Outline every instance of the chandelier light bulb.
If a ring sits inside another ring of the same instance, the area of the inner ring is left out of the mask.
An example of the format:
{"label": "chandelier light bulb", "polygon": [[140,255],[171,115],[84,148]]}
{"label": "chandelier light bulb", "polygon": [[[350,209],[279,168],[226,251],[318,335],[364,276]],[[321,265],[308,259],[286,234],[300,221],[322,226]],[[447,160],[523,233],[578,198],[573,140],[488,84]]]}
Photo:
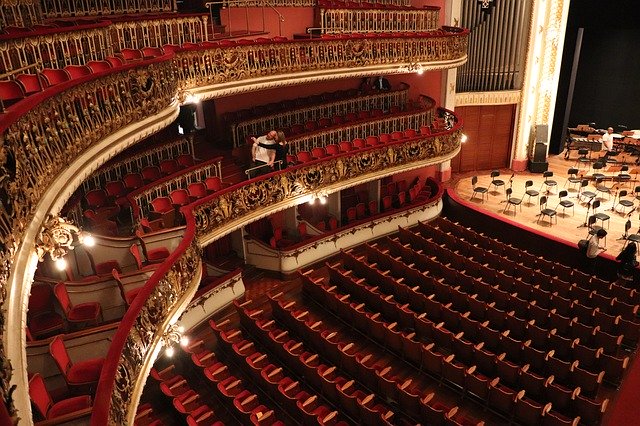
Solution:
{"label": "chandelier light bulb", "polygon": [[325,196],[321,196],[320,198],[319,196],[320,204],[325,205],[327,202],[327,197]]}
{"label": "chandelier light bulb", "polygon": [[467,135],[466,134],[462,134],[461,137],[461,143],[465,143],[468,139]]}
{"label": "chandelier light bulb", "polygon": [[174,353],[174,348],[171,346],[169,346],[165,351],[165,355],[170,358],[173,357]]}
{"label": "chandelier light bulb", "polygon": [[188,336],[183,336],[180,338],[180,342],[181,346],[185,347],[189,345],[190,340]]}
{"label": "chandelier light bulb", "polygon": [[88,247],[94,247],[96,242],[94,237],[90,234],[86,234],[83,238],[83,244]]}

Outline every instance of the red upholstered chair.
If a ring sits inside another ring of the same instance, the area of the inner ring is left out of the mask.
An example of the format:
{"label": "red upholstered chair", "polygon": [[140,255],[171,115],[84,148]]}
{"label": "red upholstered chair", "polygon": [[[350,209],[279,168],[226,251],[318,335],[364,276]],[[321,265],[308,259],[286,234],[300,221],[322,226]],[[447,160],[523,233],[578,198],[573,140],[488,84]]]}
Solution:
{"label": "red upholstered chair", "polygon": [[336,155],[340,153],[340,146],[336,144],[330,144],[325,147],[327,155]]}
{"label": "red upholstered chair", "polygon": [[379,135],[379,141],[382,143],[388,143],[393,141],[392,135],[391,135],[387,133],[384,133]]}
{"label": "red upholstered chair", "polygon": [[372,200],[368,202],[369,215],[373,216],[377,214],[378,214],[378,203],[376,200]]}
{"label": "red upholstered chair", "polygon": [[189,193],[184,189],[177,189],[172,191],[169,195],[172,203],[175,208],[178,209],[183,206],[189,204],[190,200]]}
{"label": "red upholstered chair", "polygon": [[379,144],[380,144],[380,138],[379,140],[378,136],[367,136],[366,140],[365,141],[367,146],[375,146]]}
{"label": "red upholstered chair", "polygon": [[136,230],[136,235],[139,239],[140,245],[142,249],[143,254],[147,263],[162,263],[165,259],[169,257],[170,253],[169,249],[165,247],[148,248],[146,243],[144,239],[144,233],[139,229]]}
{"label": "red upholstered chair", "polygon": [[179,168],[181,168],[176,159],[167,159],[169,160],[164,160],[160,162],[159,167],[162,174],[166,176],[175,173],[181,169]]}
{"label": "red upholstered chair", "polygon": [[23,88],[24,94],[28,96],[28,95],[42,91],[46,87],[46,83],[39,74],[21,74],[16,76],[16,81],[21,84]]}
{"label": "red upholstered chair", "polygon": [[25,93],[21,84],[15,81],[9,80],[0,81],[0,101],[3,110],[21,100],[25,98]]}
{"label": "red upholstered chair", "polygon": [[391,134],[391,138],[395,141],[403,139],[405,137],[403,133],[404,132],[397,131],[393,131]]}
{"label": "red upholstered chair", "polygon": [[343,152],[348,152],[353,150],[353,146],[351,141],[342,141],[339,145],[340,151]]}
{"label": "red upholstered chair", "polygon": [[150,58],[158,57],[164,55],[164,51],[162,47],[144,47],[143,46],[142,51],[143,56],[145,59]]}
{"label": "red upholstered chair", "polygon": [[297,153],[297,158],[298,162],[303,163],[313,160],[312,155],[310,152],[306,151],[301,151]]}
{"label": "red upholstered chair", "polygon": [[195,165],[195,161],[193,155],[189,154],[180,154],[176,159],[177,162],[180,167],[185,168],[191,167]]}
{"label": "red upholstered chair", "polygon": [[96,211],[89,209],[85,211],[84,210],[83,215],[86,220],[85,224],[93,233],[106,236],[118,236],[118,227],[116,222],[108,219],[103,216],[99,215]]}
{"label": "red upholstered chair", "polygon": [[195,182],[188,185],[187,189],[190,199],[192,202],[196,200],[204,197],[208,195],[207,189],[206,185],[202,182]]}
{"label": "red upholstered chair", "polygon": [[29,299],[27,318],[27,323],[33,338],[37,339],[52,333],[62,331],[64,324],[64,320],[55,310],[53,302],[53,292],[51,286],[47,284],[40,284],[31,286],[31,292]]}
{"label": "red upholstered chair", "polygon": [[151,206],[152,210],[150,213],[152,219],[161,219],[164,227],[166,228],[174,226],[175,222],[175,210],[169,197],[158,197],[151,201]]}
{"label": "red upholstered chair", "polygon": [[92,74],[92,69],[85,65],[68,65],[63,68],[68,72],[68,73],[72,79],[81,77]]}
{"label": "red upholstered chair", "polygon": [[365,148],[366,146],[366,140],[361,138],[354,138],[352,142],[354,149],[358,149]]}
{"label": "red upholstered chair", "polygon": [[388,196],[383,197],[382,202],[383,200],[383,206],[382,211],[385,212],[389,210],[393,209],[393,201],[391,196],[387,195]]}
{"label": "red upholstered chair", "polygon": [[73,363],[70,358],[66,349],[62,336],[58,335],[50,342],[49,351],[63,376],[68,387],[73,388],[78,388],[87,387],[90,389],[98,382],[104,361],[104,358],[96,358]]}
{"label": "red upholstered chair", "polygon": [[105,190],[109,198],[114,200],[115,204],[121,207],[130,207],[130,201],[126,198],[127,192],[127,188],[122,180],[116,180],[116,181],[105,182]]}
{"label": "red upholstered chair", "polygon": [[108,56],[110,57],[106,57],[105,60],[110,63],[113,68],[119,67],[123,65],[124,63],[123,59],[120,58],[116,56]]}
{"label": "red upholstered chair", "polygon": [[96,61],[90,61],[85,65],[90,68],[93,73],[96,73],[109,70],[113,67],[111,63],[107,61],[103,60],[100,60]]}
{"label": "red upholstered chair", "polygon": [[91,265],[93,270],[96,275],[111,275],[111,270],[115,268],[121,272],[121,268],[117,260],[113,259],[107,260],[103,262],[96,263],[91,251],[87,250],[86,253]]}
{"label": "red upholstered chair", "polygon": [[134,243],[130,246],[129,251],[135,259],[138,270],[144,270],[155,269],[158,265],[151,264],[147,264],[143,258],[139,245]]}
{"label": "red upholstered chair", "polygon": [[206,178],[204,184],[205,182],[206,189],[210,192],[208,193],[213,193],[219,191],[224,188],[224,186],[219,176],[211,176]]}
{"label": "red upholstered chair", "polygon": [[346,214],[347,218],[347,222],[351,222],[357,220],[357,211],[355,207],[351,207],[347,209]]}
{"label": "red upholstered chair", "polygon": [[408,129],[403,132],[404,139],[405,138],[412,138],[416,136],[417,134],[417,132],[413,129]]}
{"label": "red upholstered chair", "polygon": [[316,147],[312,149],[311,154],[314,159],[319,159],[323,158],[327,156],[327,153],[324,147]]}
{"label": "red upholstered chair", "polygon": [[122,178],[124,184],[128,191],[132,191],[141,187],[144,186],[144,179],[140,173],[129,173]]}
{"label": "red upholstered chair", "polygon": [[29,381],[29,395],[33,406],[42,420],[52,420],[58,417],[72,413],[84,411],[84,414],[89,414],[92,404],[91,397],[87,395],[78,396],[61,400],[55,403],[46,388],[43,378],[39,373],[35,373]]}
{"label": "red upholstered chair", "polygon": [[62,281],[54,286],[54,293],[63,311],[67,321],[72,324],[91,323],[98,325],[102,318],[102,312],[100,302],[87,302],[74,305],[71,301],[68,294],[66,286]]}
{"label": "red upholstered chair", "polygon": [[150,183],[159,179],[162,177],[162,173],[159,167],[155,166],[148,166],[143,168],[141,172],[143,179],[145,183]]}
{"label": "red upholstered chair", "polygon": [[120,289],[120,295],[124,301],[128,308],[136,297],[142,288],[142,287],[135,288],[130,290],[125,289],[125,288],[119,273],[115,269],[111,272],[114,278],[118,284],[118,288]]}
{"label": "red upholstered chair", "polygon": [[358,220],[361,219],[365,218],[367,216],[366,211],[366,207],[365,203],[361,202],[362,203],[358,203],[355,208],[356,210],[356,215]]}
{"label": "red upholstered chair", "polygon": [[330,230],[334,230],[337,229],[338,225],[338,222],[336,217],[332,216],[328,218],[328,225]]}
{"label": "red upholstered chair", "polygon": [[58,84],[71,80],[71,77],[67,71],[63,69],[43,69],[41,75],[42,73],[43,78],[46,83],[46,87]]}
{"label": "red upholstered chair", "polygon": [[142,50],[138,49],[134,49],[126,48],[120,51],[120,54],[123,59],[128,62],[131,61],[135,61],[142,60],[144,56]]}

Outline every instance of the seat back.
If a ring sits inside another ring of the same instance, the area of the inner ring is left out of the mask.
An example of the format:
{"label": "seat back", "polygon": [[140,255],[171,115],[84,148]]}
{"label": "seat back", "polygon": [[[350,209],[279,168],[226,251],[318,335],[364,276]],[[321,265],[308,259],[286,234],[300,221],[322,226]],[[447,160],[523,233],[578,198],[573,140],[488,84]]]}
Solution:
{"label": "seat back", "polygon": [[48,86],[62,83],[71,80],[71,77],[67,71],[63,69],[42,69],[42,75]]}
{"label": "seat back", "polygon": [[49,347],[49,351],[65,379],[65,382],[67,379],[67,373],[69,369],[72,365],[71,360],[69,356],[63,341],[62,335],[56,335],[50,343]]}
{"label": "seat back", "polygon": [[33,407],[35,407],[38,413],[43,419],[47,419],[47,414],[50,408],[53,404],[53,400],[47,390],[43,378],[39,373],[35,373],[29,381],[29,394]]}
{"label": "seat back", "polygon": [[[140,252],[139,246],[135,243],[130,246],[129,250],[136,262],[138,269],[142,269],[143,267],[143,262],[142,255]],[[124,291],[119,280],[119,275],[115,269],[111,272],[116,280],[121,287],[121,292],[123,292],[123,297],[124,295]],[[113,273],[115,270],[116,274]],[[117,277],[115,276],[118,275]]]}
{"label": "seat back", "polygon": [[0,101],[2,105],[3,109],[9,106],[14,104],[25,97],[25,93],[23,89],[21,84],[15,81],[9,80],[4,81],[0,81]]}
{"label": "seat back", "polygon": [[155,212],[159,212],[160,213],[168,211],[173,210],[173,206],[172,206],[170,198],[166,197],[158,197],[154,199],[153,199],[150,204]]}
{"label": "seat back", "polygon": [[114,181],[110,181],[105,183],[105,188],[107,195],[115,197],[120,197],[125,195],[126,189],[124,183],[119,180]]}
{"label": "seat back", "polygon": [[145,185],[142,177],[141,174],[137,173],[129,173],[123,177],[123,181],[127,189],[132,190],[139,188]]}
{"label": "seat back", "polygon": [[39,74],[21,74],[16,76],[16,80],[22,85],[24,93],[27,95],[38,92],[42,91],[46,87],[46,83],[44,82]]}
{"label": "seat back", "polygon": [[46,312],[50,312],[54,310],[52,302],[53,293],[51,287],[47,284],[32,285],[28,305],[28,316],[34,316]]}
{"label": "seat back", "polygon": [[92,69],[89,67],[85,65],[68,65],[64,67],[64,68],[72,79],[81,77],[92,74]]}
{"label": "seat back", "polygon": [[60,304],[63,311],[66,316],[69,311],[74,307],[69,297],[66,288],[66,286],[62,281],[54,286],[54,293],[56,298]]}
{"label": "seat back", "polygon": [[107,61],[103,60],[98,60],[96,61],[90,61],[87,63],[87,67],[89,67],[93,73],[97,73],[99,72],[106,71],[112,68],[112,64]]}

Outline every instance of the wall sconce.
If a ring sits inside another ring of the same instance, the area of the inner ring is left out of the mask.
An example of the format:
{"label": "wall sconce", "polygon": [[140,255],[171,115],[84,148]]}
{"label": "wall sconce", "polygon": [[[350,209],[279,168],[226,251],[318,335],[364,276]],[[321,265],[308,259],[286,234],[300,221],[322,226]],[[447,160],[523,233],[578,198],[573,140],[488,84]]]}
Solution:
{"label": "wall sconce", "polygon": [[312,195],[309,201],[308,202],[309,206],[315,204],[316,200],[322,205],[325,205],[328,201],[328,195],[324,193],[320,193]]}
{"label": "wall sconce", "polygon": [[188,336],[183,335],[184,331],[184,327],[180,326],[176,324],[172,324],[162,337],[162,343],[165,348],[165,355],[168,357],[172,357],[175,352],[174,346],[177,345],[186,346],[189,344],[189,340]]}
{"label": "wall sconce", "polygon": [[39,261],[43,261],[46,254],[48,253],[58,269],[63,270],[67,268],[67,263],[64,258],[69,251],[74,249],[77,244],[83,244],[87,246],[91,246],[95,245],[95,238],[89,234],[82,231],[76,226],[64,218],[57,216],[49,215],[43,224],[42,228],[35,241],[35,248]]}
{"label": "wall sconce", "polygon": [[463,133],[464,134],[461,134],[460,142],[463,143],[464,143],[468,140],[468,136],[467,135]]}

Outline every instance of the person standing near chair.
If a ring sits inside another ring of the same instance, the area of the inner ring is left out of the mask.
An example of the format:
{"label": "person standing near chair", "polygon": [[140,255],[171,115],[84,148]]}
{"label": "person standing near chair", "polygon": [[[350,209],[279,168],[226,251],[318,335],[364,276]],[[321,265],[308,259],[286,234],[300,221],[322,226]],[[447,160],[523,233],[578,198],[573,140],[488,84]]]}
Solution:
{"label": "person standing near chair", "polygon": [[252,178],[268,172],[267,165],[272,166],[275,159],[275,149],[264,148],[266,146],[270,146],[276,144],[277,131],[273,130],[266,134],[257,138],[253,137],[252,139],[253,143],[251,153],[252,151],[252,159],[253,163],[251,167],[255,168],[249,177]]}
{"label": "person standing near chair", "polygon": [[619,254],[615,259],[620,262],[617,273],[618,277],[627,281],[633,281],[634,277],[634,271],[638,263],[636,260],[637,248],[635,241],[630,241],[626,246]]}
{"label": "person standing near chair", "polygon": [[283,131],[278,131],[276,137],[276,143],[270,144],[259,143],[259,146],[270,150],[274,150],[275,154],[274,161],[269,164],[273,167],[274,162],[278,164],[274,169],[282,170],[288,167],[287,159],[287,155],[289,152],[289,146],[287,142]]}
{"label": "person standing near chair", "polygon": [[586,253],[587,264],[586,265],[586,272],[591,275],[595,274],[598,255],[602,252],[606,251],[605,247],[600,245],[600,240],[607,236],[607,231],[603,229],[598,229],[595,234],[594,234],[589,238]]}
{"label": "person standing near chair", "polygon": [[604,157],[610,156],[614,149],[614,145],[613,128],[609,127],[606,132],[602,137],[602,148],[605,152]]}

